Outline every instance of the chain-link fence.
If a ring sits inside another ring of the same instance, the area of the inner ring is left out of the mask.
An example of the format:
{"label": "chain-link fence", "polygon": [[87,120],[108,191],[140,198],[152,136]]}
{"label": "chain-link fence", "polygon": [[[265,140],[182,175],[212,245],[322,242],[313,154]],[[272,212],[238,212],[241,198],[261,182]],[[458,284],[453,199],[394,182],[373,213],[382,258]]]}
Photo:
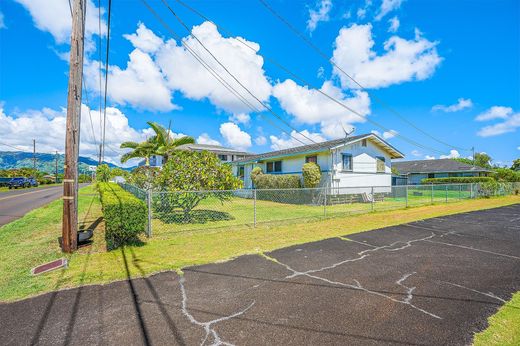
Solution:
{"label": "chain-link fence", "polygon": [[146,191],[127,184],[120,184],[123,188],[146,201],[149,207],[149,223],[148,232],[151,236],[152,229],[155,234],[172,231],[182,231],[208,229],[223,227],[254,226],[258,224],[288,222],[292,220],[318,219],[402,208],[439,203],[446,203],[480,197],[519,194],[520,183],[502,183],[494,186],[487,186],[483,184],[412,185],[402,186],[336,188],[256,190],[252,189],[205,191]]}

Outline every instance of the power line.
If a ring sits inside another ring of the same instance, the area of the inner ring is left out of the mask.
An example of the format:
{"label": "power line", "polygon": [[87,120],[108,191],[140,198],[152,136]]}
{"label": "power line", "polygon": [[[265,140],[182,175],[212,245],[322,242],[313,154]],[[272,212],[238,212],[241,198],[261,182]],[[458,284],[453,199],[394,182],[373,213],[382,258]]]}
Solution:
{"label": "power line", "polygon": [[371,92],[368,91],[365,87],[339,66],[309,39],[293,25],[272,8],[265,0],[259,0],[262,5],[271,13],[299,37],[310,47],[314,50],[323,58],[354,83],[362,90],[370,94],[374,100],[412,127],[435,141],[451,148],[466,151],[470,151],[471,149],[462,148],[457,146],[454,146],[444,141],[437,138],[426,131],[423,130],[417,126],[381,99]]}
{"label": "power line", "polygon": [[102,134],[102,139],[101,156],[100,161],[102,162],[104,158],[104,147],[106,132],[106,119],[107,97],[108,76],[109,64],[109,60],[110,38],[110,34],[111,12],[111,8],[112,0],[108,0],[108,9],[107,32],[107,42],[106,51],[105,74],[104,97],[103,125]]}
{"label": "power line", "polygon": [[[264,54],[263,57],[290,75],[304,84],[306,84],[321,94],[342,107],[353,113],[362,119],[370,122],[385,131],[390,131],[392,130],[379,123],[369,118],[365,117],[361,114],[334,97],[324,92],[316,86],[306,80],[275,60]],[[217,27],[230,36],[235,36],[231,32],[220,26],[204,15],[197,10],[180,0],[174,0],[199,16]],[[427,146],[396,132],[395,136],[417,147],[428,150],[444,154],[444,152]],[[237,35],[234,39],[251,50],[256,52],[255,48],[251,46]]]}
{"label": "power line", "polygon": [[[145,1],[147,0],[141,0],[145,6],[158,20],[170,33],[173,37],[180,41],[185,48],[213,77],[229,91],[243,103],[249,107],[256,112],[260,113],[260,111],[246,99],[237,91],[223,78],[207,63],[186,43],[175,32],[167,23],[165,23],[155,10]],[[270,122],[274,126],[280,129],[282,132],[287,134],[294,139],[304,145],[306,144],[296,137]],[[298,131],[291,127],[294,131],[298,132]]]}
{"label": "power line", "polygon": [[[215,56],[202,42],[182,20],[170,6],[166,0],[162,0],[162,2],[169,10],[174,16],[177,20],[187,31],[204,49],[226,72],[230,76],[250,95],[265,108],[287,126],[295,131],[297,131],[293,127],[280,116],[271,109],[267,104],[262,101],[256,96],[242,83],[237,79],[235,75],[231,73],[225,65],[218,59]],[[300,135],[313,143],[317,143],[313,139],[309,137],[298,131],[296,132]]]}
{"label": "power line", "polygon": [[[99,122],[100,137],[102,137],[102,131],[103,127],[102,122],[102,70],[102,44],[101,21],[101,0],[98,0],[98,36],[99,70],[99,116],[100,124]],[[101,152],[100,150],[100,154],[101,156]]]}

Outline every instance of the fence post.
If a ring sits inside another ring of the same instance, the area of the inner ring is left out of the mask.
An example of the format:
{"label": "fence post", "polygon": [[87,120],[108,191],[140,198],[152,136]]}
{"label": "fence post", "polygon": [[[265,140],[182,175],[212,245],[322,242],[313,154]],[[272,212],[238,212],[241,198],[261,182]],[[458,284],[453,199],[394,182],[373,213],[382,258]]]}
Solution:
{"label": "fence post", "polygon": [[431,183],[431,204],[435,203],[434,202],[434,185],[435,184]]}
{"label": "fence post", "polygon": [[326,213],[327,197],[327,192],[328,192],[326,188],[323,188],[322,191],[324,191],[323,196],[324,197],[323,200],[323,207],[324,205],[323,213],[323,217],[326,218]]}
{"label": "fence post", "polygon": [[446,191],[445,196],[445,202],[448,203],[448,185],[445,186]]}
{"label": "fence post", "polygon": [[462,185],[459,185],[459,198],[457,199],[461,200]]}
{"label": "fence post", "polygon": [[152,191],[153,190],[149,189],[147,191],[147,201],[148,217],[147,232],[147,236],[149,239],[152,235],[152,210],[151,206],[152,198]]}
{"label": "fence post", "polygon": [[256,191],[258,190],[254,189],[253,192],[253,199],[254,215],[254,227],[256,227],[257,218],[256,211],[257,213],[256,208],[256,203],[257,195]]}
{"label": "fence post", "polygon": [[405,185],[405,202],[406,204],[405,206],[407,209],[408,205],[408,185]]}
{"label": "fence post", "polygon": [[374,195],[374,188],[372,185],[371,190],[371,211],[374,211],[375,196]]}

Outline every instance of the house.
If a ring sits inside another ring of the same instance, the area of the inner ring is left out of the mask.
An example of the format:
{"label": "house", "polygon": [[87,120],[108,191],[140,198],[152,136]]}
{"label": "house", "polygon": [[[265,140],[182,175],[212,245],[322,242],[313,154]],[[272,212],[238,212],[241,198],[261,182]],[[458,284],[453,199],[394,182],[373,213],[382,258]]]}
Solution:
{"label": "house", "polygon": [[[219,159],[223,162],[231,162],[231,161],[243,159],[254,154],[226,147],[216,145],[200,144],[185,144],[176,148],[182,150],[194,151],[199,152],[206,151],[211,152],[217,155]],[[150,159],[150,166],[155,167],[161,167],[163,163],[163,157],[159,155],[153,155]]]}
{"label": "house", "polygon": [[438,159],[434,160],[423,160],[407,161],[393,162],[393,167],[397,170],[400,177],[406,177],[406,184],[412,185],[421,184],[422,179],[429,178],[462,177],[466,177],[485,176],[489,175],[492,171],[481,167],[468,164],[451,159]]}
{"label": "house", "polygon": [[322,173],[321,186],[333,188],[332,193],[341,193],[340,188],[370,187],[365,191],[360,189],[357,193],[367,192],[373,187],[377,187],[378,192],[388,192],[391,188],[391,159],[404,158],[404,155],[386,141],[374,134],[360,135],[270,152],[252,156],[232,162],[234,174],[243,180],[245,188],[252,188],[251,172],[254,167],[260,167],[265,174],[296,174],[301,175],[303,165],[307,162],[315,162],[320,166]]}

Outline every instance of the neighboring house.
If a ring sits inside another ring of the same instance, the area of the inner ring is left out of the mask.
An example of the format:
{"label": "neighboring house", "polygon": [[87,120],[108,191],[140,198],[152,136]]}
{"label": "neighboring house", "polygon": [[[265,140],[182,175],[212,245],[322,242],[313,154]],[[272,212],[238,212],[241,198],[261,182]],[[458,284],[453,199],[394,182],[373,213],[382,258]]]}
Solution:
{"label": "neighboring house", "polygon": [[[234,174],[243,180],[245,188],[252,188],[251,172],[254,167],[260,167],[265,174],[301,174],[303,165],[307,162],[315,162],[320,166],[322,173],[322,180],[320,184],[323,187],[331,187],[334,194],[341,193],[340,188],[369,187],[378,187],[377,192],[388,192],[391,188],[391,159],[401,158],[405,156],[384,140],[373,133],[333,140],[315,144],[307,145],[256,155],[232,162]],[[363,190],[359,189],[359,193],[368,192]]]}
{"label": "neighboring house", "polygon": [[475,166],[457,161],[453,159],[437,159],[435,160],[422,160],[410,161],[392,162],[393,166],[398,172],[400,177],[405,177],[407,184],[412,185],[421,184],[422,179],[429,178],[462,177],[486,176],[490,174],[490,170],[477,166]]}
{"label": "neighboring house", "polygon": [[[243,159],[252,155],[253,154],[222,146],[202,144],[184,144],[176,148],[179,150],[183,150],[194,151],[198,152],[207,151],[216,154],[222,162],[231,162],[237,160]],[[159,155],[153,155],[150,159],[150,166],[155,167],[161,167],[163,163],[163,157]]]}

